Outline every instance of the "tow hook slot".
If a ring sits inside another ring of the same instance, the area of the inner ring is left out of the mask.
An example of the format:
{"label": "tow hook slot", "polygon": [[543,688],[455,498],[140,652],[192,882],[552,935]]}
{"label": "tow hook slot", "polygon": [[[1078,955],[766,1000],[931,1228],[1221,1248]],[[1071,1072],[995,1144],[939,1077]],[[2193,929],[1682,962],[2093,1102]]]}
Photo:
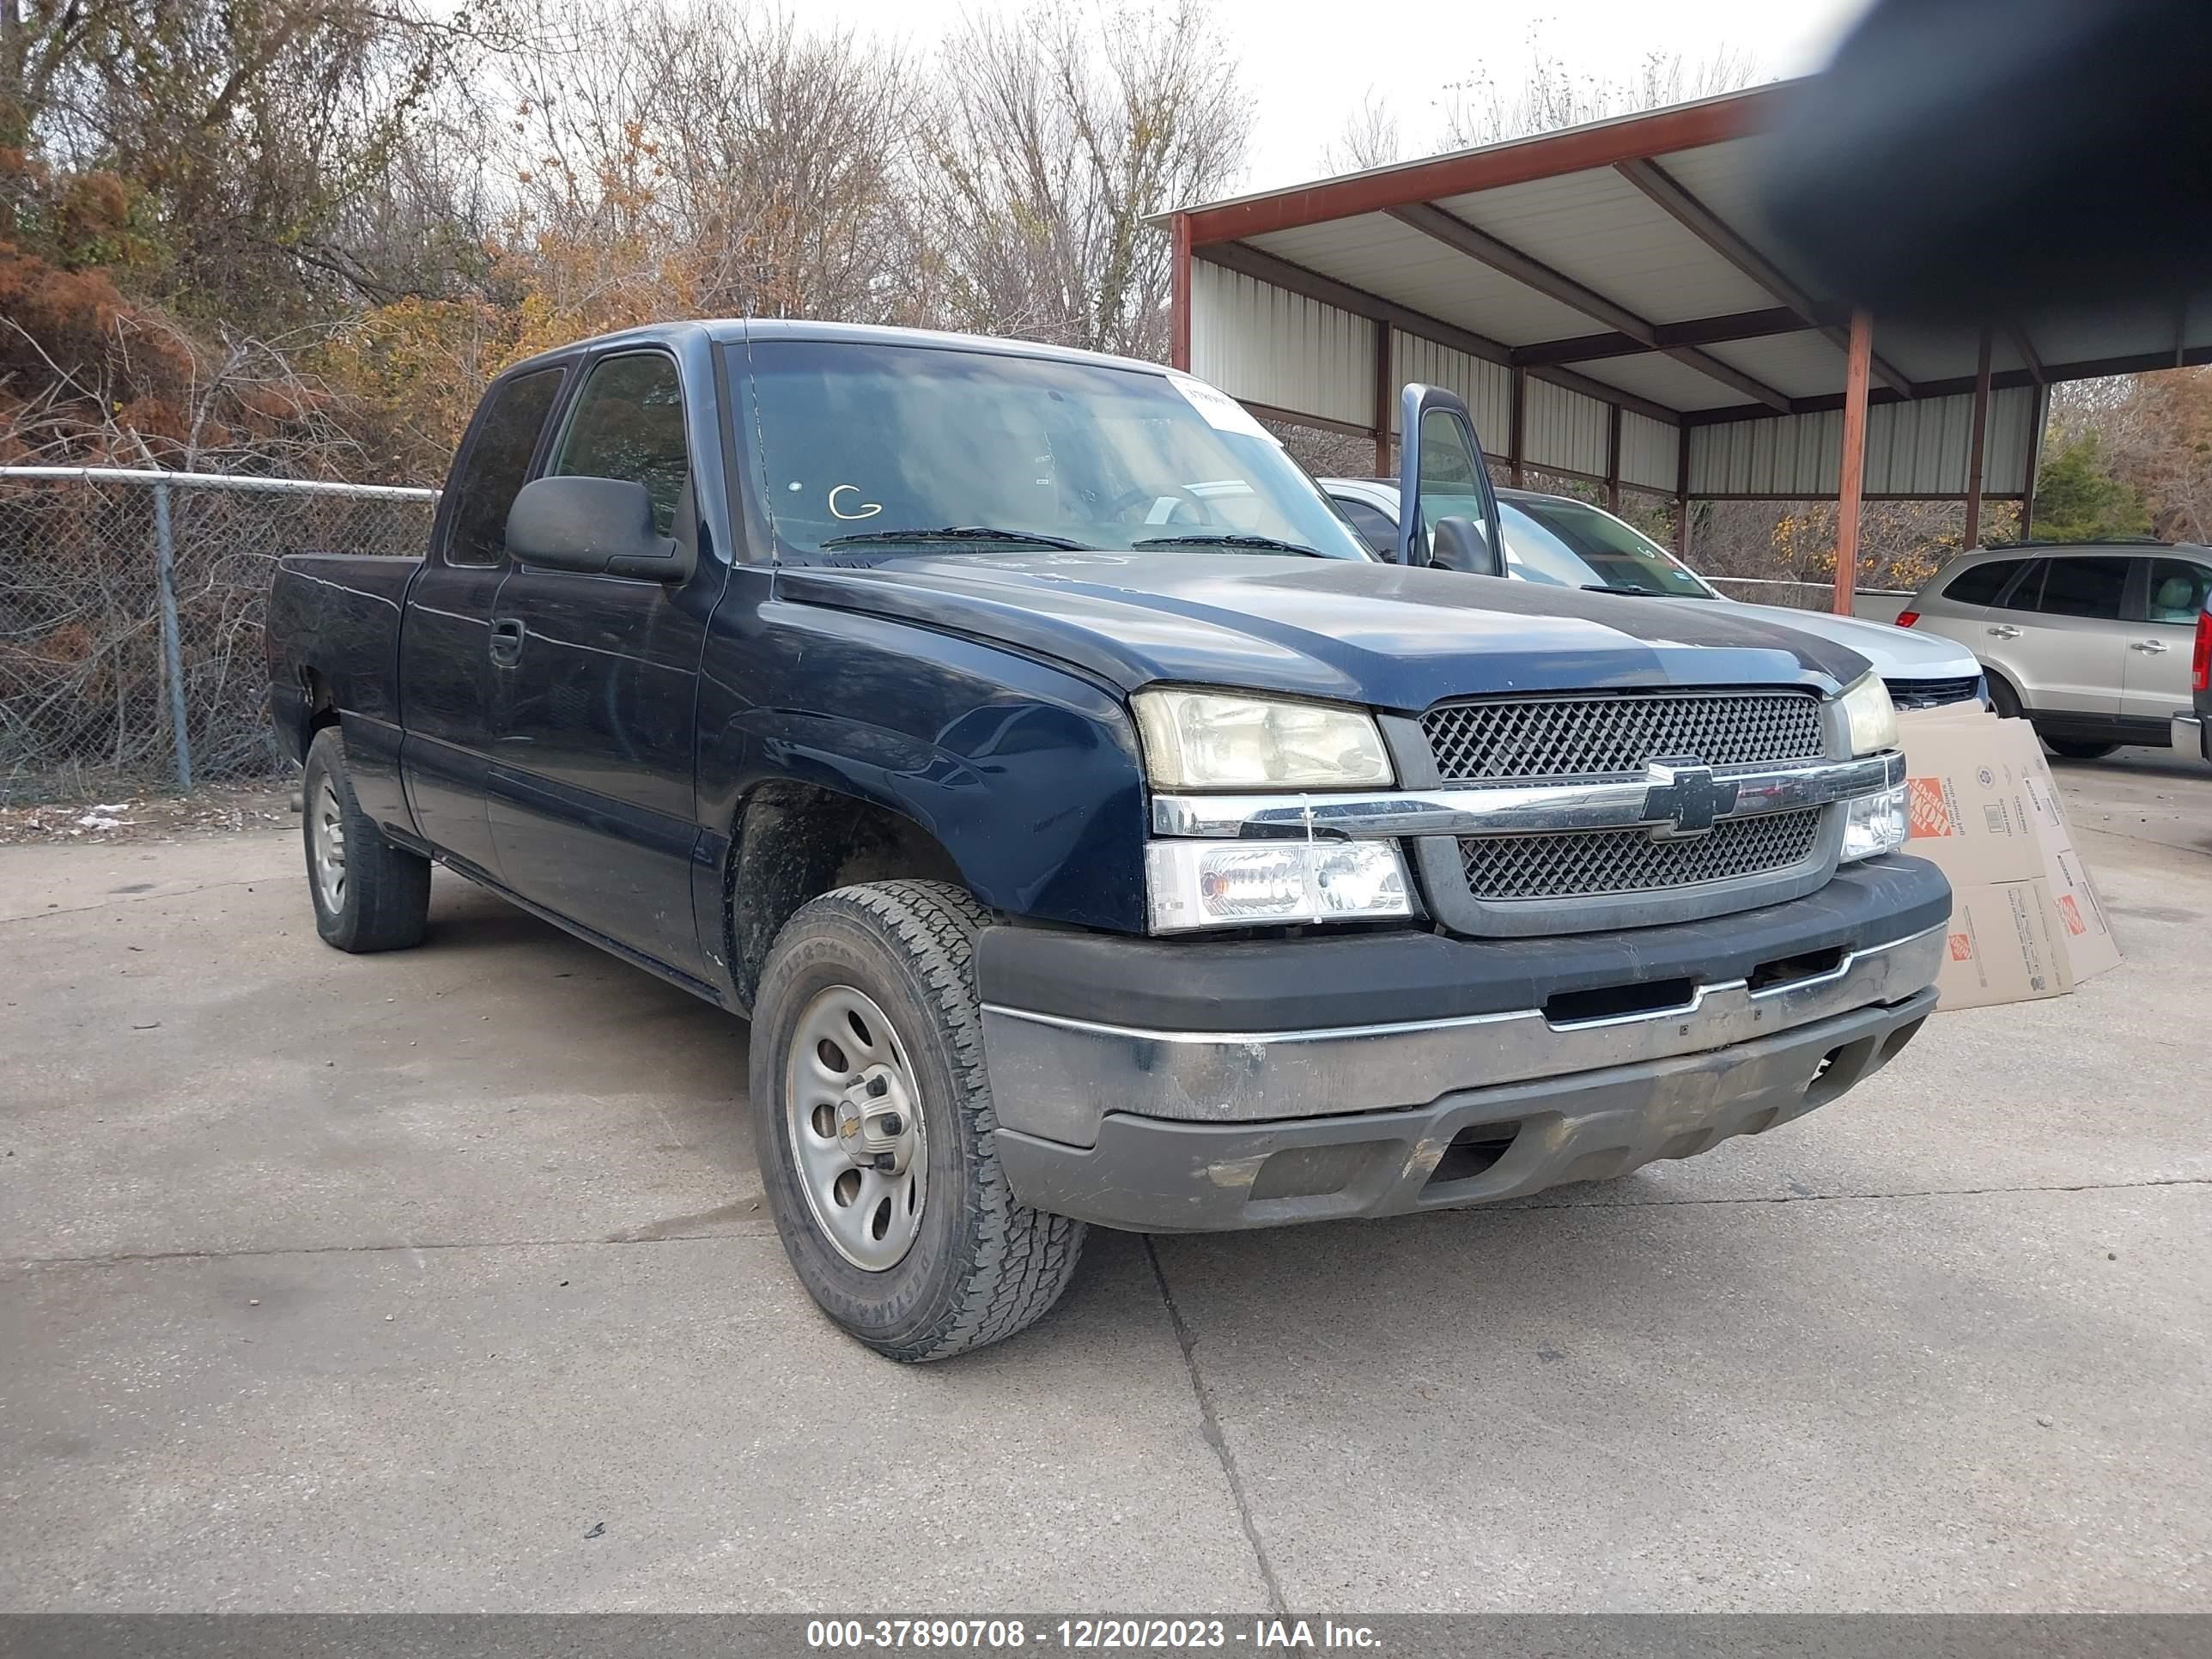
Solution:
{"label": "tow hook slot", "polygon": [[1671,1012],[1687,1012],[1698,1000],[1698,982],[1691,976],[1615,985],[1580,991],[1555,994],[1544,1003],[1542,1012],[1548,1024],[1559,1027]]}
{"label": "tow hook slot", "polygon": [[1751,992],[1754,994],[1806,980],[1817,979],[1833,973],[1842,967],[1845,956],[1844,947],[1840,945],[1758,964],[1747,981]]}

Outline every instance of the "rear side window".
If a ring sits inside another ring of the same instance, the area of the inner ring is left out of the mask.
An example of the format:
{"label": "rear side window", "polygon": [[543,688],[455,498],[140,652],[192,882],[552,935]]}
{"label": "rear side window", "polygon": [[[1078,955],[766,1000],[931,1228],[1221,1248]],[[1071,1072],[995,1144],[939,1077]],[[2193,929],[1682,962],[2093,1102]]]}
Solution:
{"label": "rear side window", "polygon": [[557,397],[566,371],[556,367],[519,376],[495,388],[481,418],[453,487],[457,498],[447,547],[447,562],[456,565],[493,566],[504,559],[507,515],[524,482],[541,432]]}
{"label": "rear side window", "polygon": [[656,533],[670,535],[689,472],[682,389],[676,362],[660,352],[639,352],[610,357],[595,365],[580,393],[548,476],[579,476],[625,480],[643,484],[650,497]]}
{"label": "rear side window", "polygon": [[2041,614],[2081,618],[2119,620],[2130,562],[2125,557],[2055,557],[2048,559],[2039,602],[2033,607]]}
{"label": "rear side window", "polygon": [[1982,605],[1992,605],[2005,585],[2021,568],[2021,560],[1999,560],[1971,566],[1951,580],[1942,592],[1946,599],[1961,603]]}
{"label": "rear side window", "polygon": [[2212,570],[2190,561],[2170,559],[2151,560],[2146,594],[2148,620],[2154,623],[2193,625],[2212,592]]}

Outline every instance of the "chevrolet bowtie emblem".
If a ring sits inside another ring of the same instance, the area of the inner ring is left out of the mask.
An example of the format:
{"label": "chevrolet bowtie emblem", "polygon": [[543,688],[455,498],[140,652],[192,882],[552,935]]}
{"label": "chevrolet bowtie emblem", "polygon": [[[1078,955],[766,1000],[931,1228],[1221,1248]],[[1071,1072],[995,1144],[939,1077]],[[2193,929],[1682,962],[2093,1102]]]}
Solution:
{"label": "chevrolet bowtie emblem", "polygon": [[1740,787],[1735,781],[1718,780],[1711,768],[1694,759],[1670,759],[1647,761],[1645,770],[1648,785],[1642,819],[1654,840],[1691,839],[1710,833],[1717,819],[1734,811]]}

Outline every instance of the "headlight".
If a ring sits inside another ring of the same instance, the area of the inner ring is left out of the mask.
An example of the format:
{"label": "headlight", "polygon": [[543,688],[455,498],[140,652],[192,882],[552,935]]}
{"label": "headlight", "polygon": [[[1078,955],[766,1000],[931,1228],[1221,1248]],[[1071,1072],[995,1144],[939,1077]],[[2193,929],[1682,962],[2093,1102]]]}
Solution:
{"label": "headlight", "polygon": [[1901,784],[1893,788],[1849,800],[1839,861],[1847,863],[1896,851],[1905,844],[1909,830],[1907,786]]}
{"label": "headlight", "polygon": [[1894,706],[1885,684],[1877,674],[1869,672],[1845,690],[1841,699],[1847,718],[1851,753],[1856,758],[1893,750],[1898,744],[1898,728]]}
{"label": "headlight", "polygon": [[1146,849],[1150,928],[1157,934],[1201,928],[1407,917],[1412,910],[1405,866],[1395,842],[1152,841]]}
{"label": "headlight", "polygon": [[1138,693],[1133,702],[1151,783],[1160,788],[1346,788],[1391,785],[1395,779],[1374,718],[1363,712],[1308,703],[1201,691],[1155,690]]}

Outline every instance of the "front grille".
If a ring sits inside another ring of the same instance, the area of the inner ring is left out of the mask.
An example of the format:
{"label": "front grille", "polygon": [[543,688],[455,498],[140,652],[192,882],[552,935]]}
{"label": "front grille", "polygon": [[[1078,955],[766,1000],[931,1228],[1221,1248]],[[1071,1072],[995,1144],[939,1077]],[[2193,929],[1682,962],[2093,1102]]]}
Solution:
{"label": "front grille", "polygon": [[1461,838],[1461,859],[1471,896],[1480,900],[1504,901],[1575,898],[1680,888],[1783,871],[1811,857],[1819,842],[1822,813],[1818,808],[1718,821],[1704,837],[1655,842],[1644,829]]}
{"label": "front grille", "polygon": [[1685,757],[1712,766],[1821,758],[1824,751],[1819,699],[1810,691],[1575,695],[1450,703],[1431,708],[1422,720],[1443,782],[1449,784],[1592,777],[1642,772],[1647,761]]}
{"label": "front grille", "polygon": [[1950,704],[1975,698],[1982,684],[1979,676],[1950,678],[1911,680],[1889,679],[1885,682],[1895,707],[1900,709],[1918,709]]}

